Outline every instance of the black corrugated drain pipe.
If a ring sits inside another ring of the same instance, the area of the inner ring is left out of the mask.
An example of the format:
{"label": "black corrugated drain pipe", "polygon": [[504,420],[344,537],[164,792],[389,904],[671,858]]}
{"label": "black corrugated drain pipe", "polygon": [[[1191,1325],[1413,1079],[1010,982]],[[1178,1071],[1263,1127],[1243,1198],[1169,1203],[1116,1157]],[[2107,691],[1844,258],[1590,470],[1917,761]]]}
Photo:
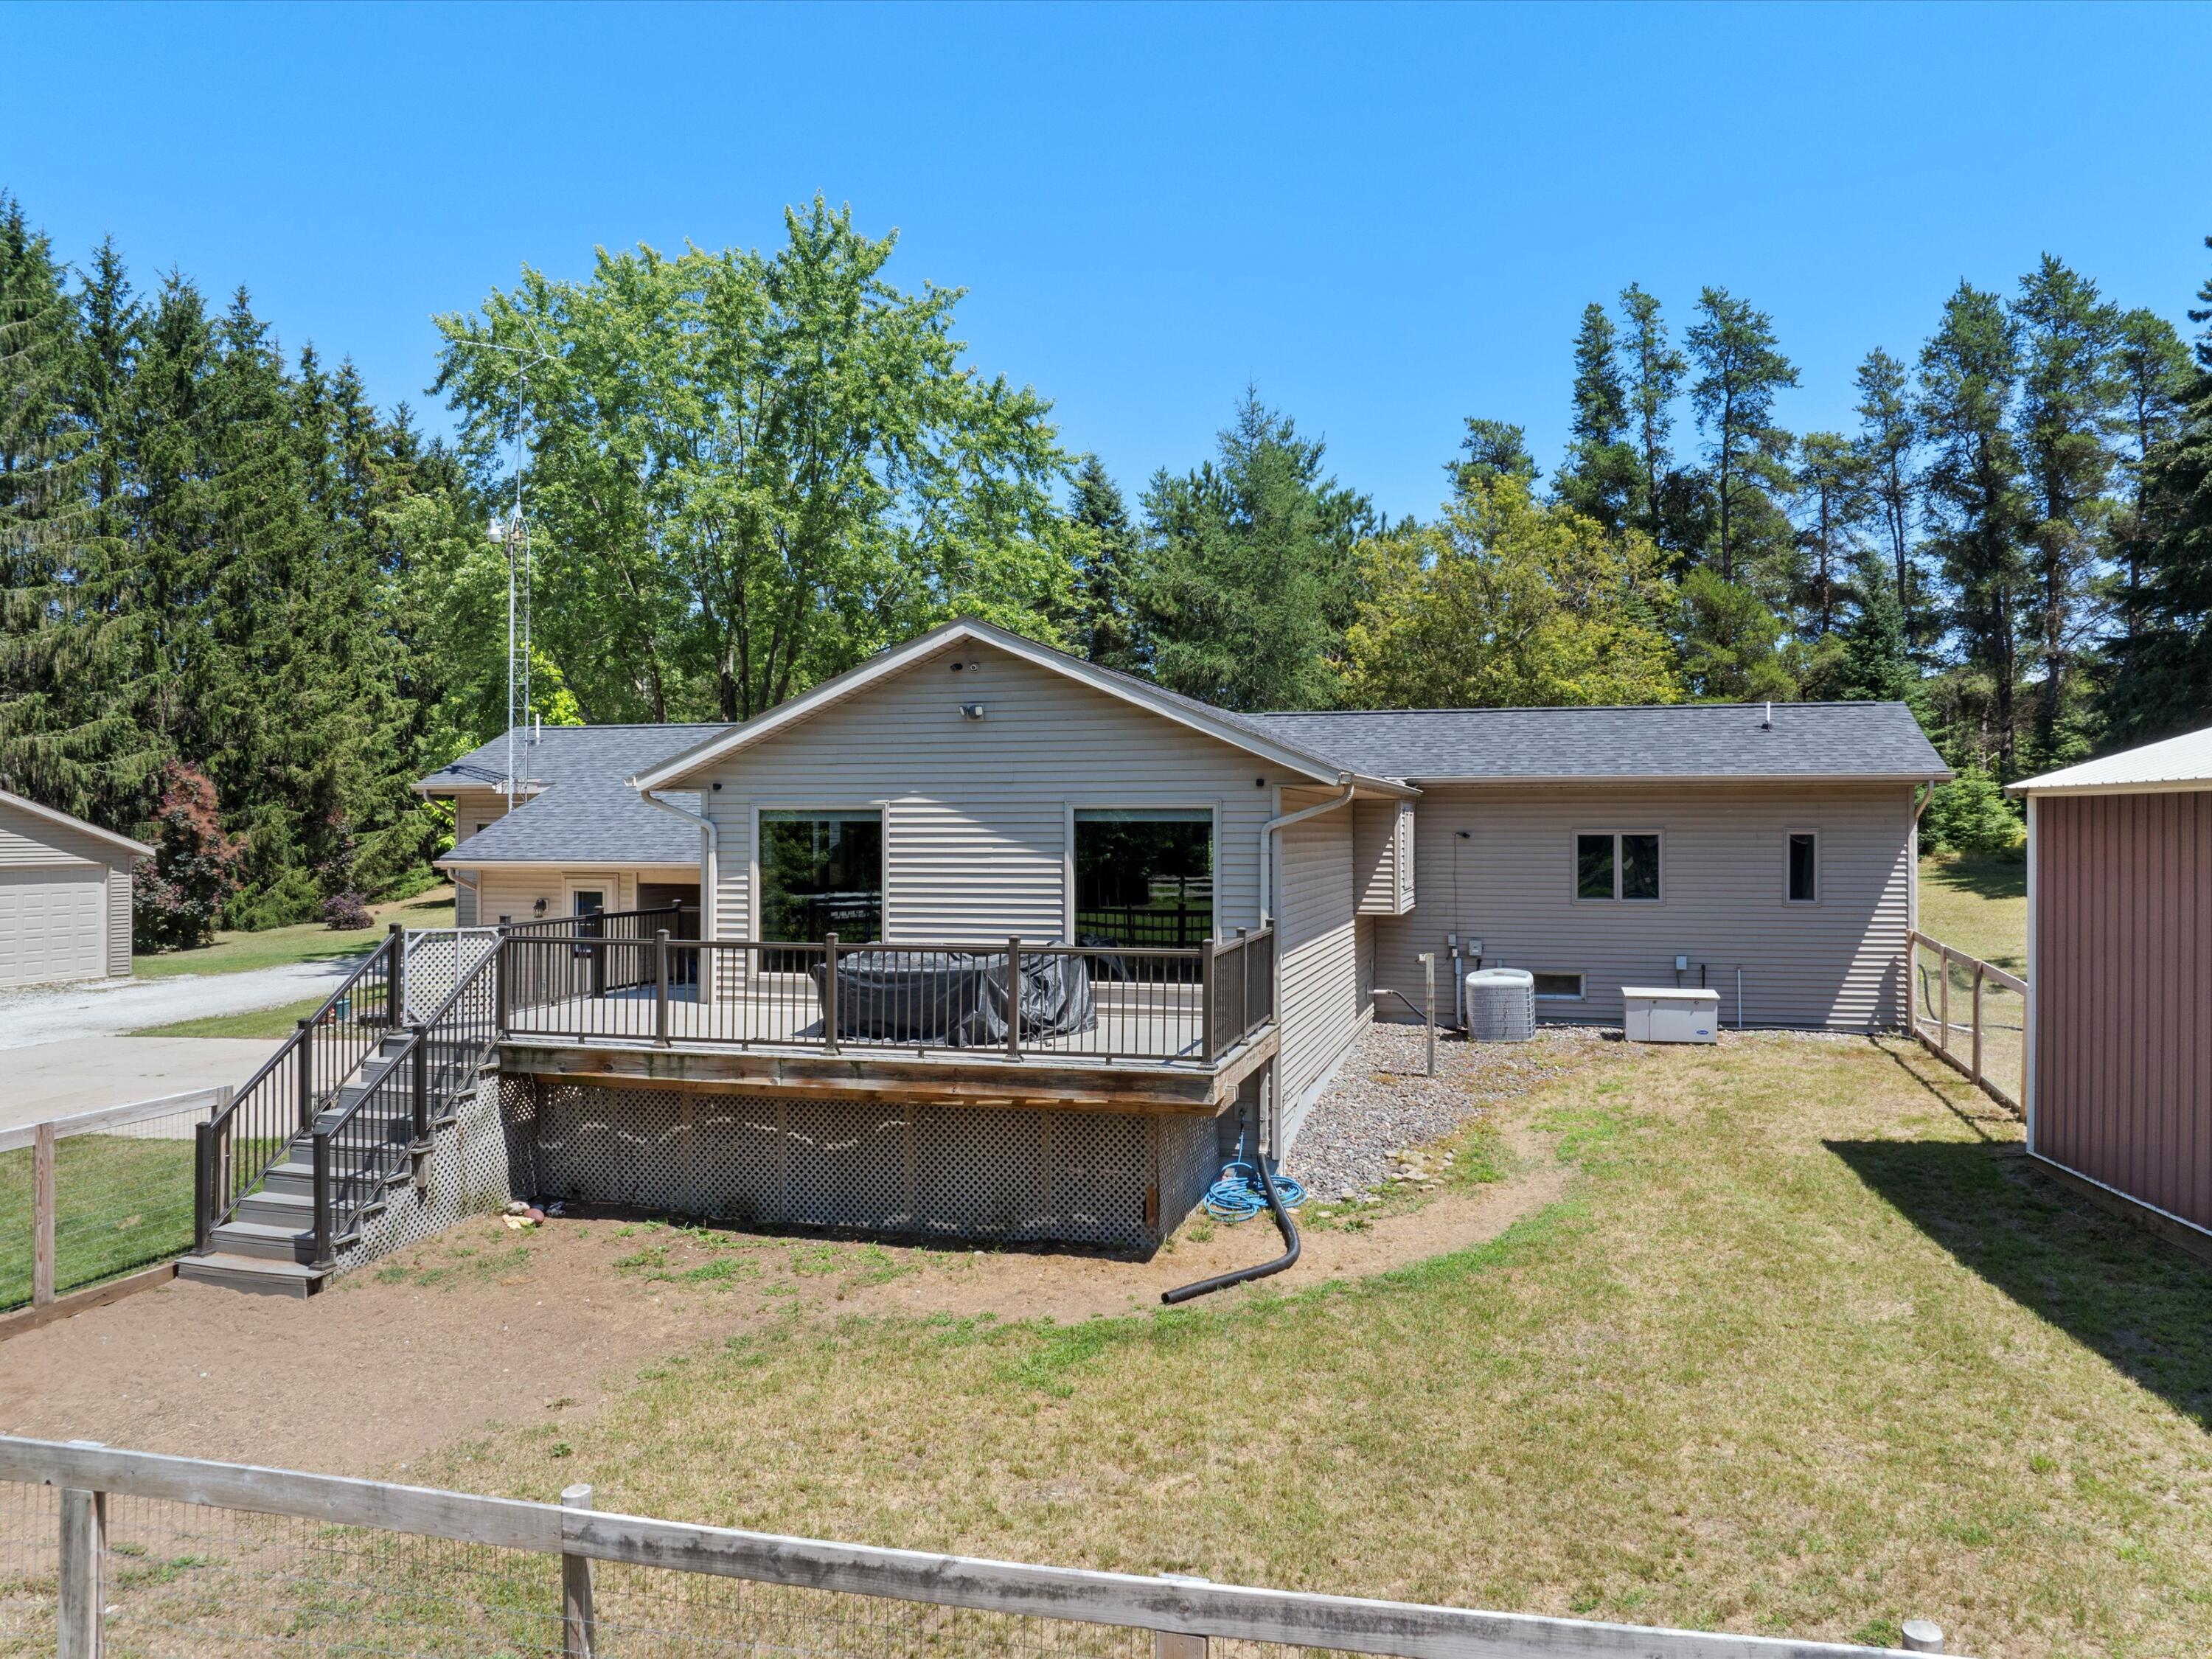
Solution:
{"label": "black corrugated drain pipe", "polygon": [[1267,1262],[1205,1279],[1161,1293],[1163,1304],[1176,1305],[1237,1285],[1286,1271],[1300,1259],[1301,1241],[1291,1218],[1278,1194],[1267,1158],[1263,1155],[1255,1158],[1262,1188],[1286,1249],[1281,1255]]}

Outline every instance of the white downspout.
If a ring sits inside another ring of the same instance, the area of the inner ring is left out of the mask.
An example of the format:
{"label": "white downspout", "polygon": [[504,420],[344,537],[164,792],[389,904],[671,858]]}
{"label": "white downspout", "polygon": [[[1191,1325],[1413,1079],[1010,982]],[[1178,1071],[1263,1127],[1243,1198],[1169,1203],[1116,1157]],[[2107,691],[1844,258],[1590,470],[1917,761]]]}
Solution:
{"label": "white downspout", "polygon": [[717,828],[711,817],[693,812],[661,798],[653,791],[640,790],[641,798],[649,805],[691,823],[702,832],[703,843],[702,896],[702,938],[710,940],[716,937],[715,926],[719,847]]}
{"label": "white downspout", "polygon": [[[1271,837],[1286,827],[1342,806],[1352,799],[1354,787],[1350,772],[1340,772],[1337,781],[1343,793],[1339,797],[1271,819],[1262,825],[1260,831],[1259,925],[1265,928],[1273,921],[1270,908],[1272,865]],[[1280,956],[1279,950],[1277,958],[1279,966]]]}

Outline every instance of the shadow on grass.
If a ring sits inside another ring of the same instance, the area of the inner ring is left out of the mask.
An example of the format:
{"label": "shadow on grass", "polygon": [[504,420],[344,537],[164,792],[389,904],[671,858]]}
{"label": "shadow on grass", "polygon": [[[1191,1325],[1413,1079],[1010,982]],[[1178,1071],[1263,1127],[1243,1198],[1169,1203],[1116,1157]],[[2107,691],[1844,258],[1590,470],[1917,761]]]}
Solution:
{"label": "shadow on grass", "polygon": [[1959,1261],[2018,1304],[2101,1355],[2108,1364],[2212,1430],[2212,1267],[2076,1199],[2038,1170],[2016,1142],[1831,1141],[1825,1143],[1863,1182]]}
{"label": "shadow on grass", "polygon": [[2026,892],[2025,857],[1982,856],[1947,859],[1925,872],[1924,881],[1959,890],[1984,899],[2021,898]]}

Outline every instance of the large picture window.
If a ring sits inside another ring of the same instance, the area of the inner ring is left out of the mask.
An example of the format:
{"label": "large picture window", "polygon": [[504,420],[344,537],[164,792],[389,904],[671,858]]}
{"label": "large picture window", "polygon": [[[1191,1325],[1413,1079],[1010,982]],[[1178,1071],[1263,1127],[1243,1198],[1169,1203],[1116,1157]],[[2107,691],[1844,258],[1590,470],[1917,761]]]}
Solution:
{"label": "large picture window", "polygon": [[882,934],[884,845],[882,814],[869,811],[763,811],[760,814],[760,879],[762,911],[760,937],[773,941],[820,942],[834,931],[842,943],[877,941]]}
{"label": "large picture window", "polygon": [[1212,816],[1203,809],[1085,809],[1074,813],[1075,920],[1076,942],[1159,949],[1188,948],[1205,942],[1214,934]]}
{"label": "large picture window", "polygon": [[1575,897],[1583,901],[1656,902],[1661,898],[1661,836],[1657,831],[1636,832],[1578,832],[1575,839]]}

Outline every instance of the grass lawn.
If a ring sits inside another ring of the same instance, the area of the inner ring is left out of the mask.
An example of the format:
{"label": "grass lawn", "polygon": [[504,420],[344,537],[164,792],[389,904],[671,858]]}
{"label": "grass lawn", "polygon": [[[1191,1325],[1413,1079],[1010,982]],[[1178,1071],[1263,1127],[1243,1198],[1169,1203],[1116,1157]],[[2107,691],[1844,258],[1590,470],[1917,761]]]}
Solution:
{"label": "grass lawn", "polygon": [[[61,1294],[180,1254],[193,1242],[193,1141],[191,1138],[155,1139],[116,1135],[86,1135],[60,1140],[56,1148],[56,1291]],[[33,1152],[27,1149],[0,1154],[0,1310],[28,1303],[32,1295]]]}
{"label": "grass lawn", "polygon": [[2027,905],[2025,861],[2002,858],[1930,858],[1922,860],[1920,873],[1921,930],[1960,951],[2024,976],[2026,968]]}
{"label": "grass lawn", "polygon": [[133,974],[139,977],[157,978],[181,974],[236,972],[313,960],[323,960],[362,954],[379,942],[394,921],[410,928],[451,927],[454,923],[453,894],[450,884],[432,889],[413,898],[371,907],[374,922],[369,929],[335,933],[318,922],[261,931],[219,933],[211,945],[198,950],[133,955]]}
{"label": "grass lawn", "polygon": [[1757,1035],[1573,1073],[1511,1107],[1516,1157],[1566,1166],[1565,1196],[1493,1242],[1374,1277],[1073,1324],[805,1310],[649,1366],[589,1418],[515,1428],[448,1451],[407,1477],[543,1498],[589,1480],[603,1507],[894,1545],[1609,1619],[1888,1643],[1905,1617],[1935,1617],[1955,1652],[2005,1656],[2204,1652],[2212,1631],[2212,1269],[2069,1199],[2026,1165],[2013,1120],[1908,1042]]}
{"label": "grass lawn", "polygon": [[299,1021],[314,1014],[327,999],[327,994],[275,1007],[227,1015],[204,1017],[135,1030],[126,1034],[132,1036],[236,1037],[281,1039],[291,1035]]}

